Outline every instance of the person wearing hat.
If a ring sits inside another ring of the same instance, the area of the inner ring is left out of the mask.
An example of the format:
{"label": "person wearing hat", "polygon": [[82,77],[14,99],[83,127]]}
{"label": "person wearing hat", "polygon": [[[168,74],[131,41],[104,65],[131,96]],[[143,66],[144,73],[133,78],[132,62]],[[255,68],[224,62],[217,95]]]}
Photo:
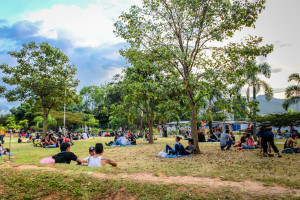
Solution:
{"label": "person wearing hat", "polygon": [[88,165],[89,162],[91,157],[95,155],[95,147],[91,147],[90,146],[89,151],[90,156],[83,159],[85,164],[86,162]]}
{"label": "person wearing hat", "polygon": [[275,146],[274,141],[274,134],[271,130],[273,129],[266,124],[263,124],[258,133],[257,132],[257,137],[259,137],[259,138],[260,149],[263,148],[263,151],[264,157],[270,156],[268,157],[272,157],[275,155],[269,154],[269,155],[267,154],[268,150],[268,142],[272,148],[273,148],[274,152],[278,154],[278,157],[282,157],[279,152],[278,148]]}
{"label": "person wearing hat", "polygon": [[103,152],[104,152],[102,143],[97,143],[95,146],[94,151],[94,155],[92,156],[90,156],[89,161],[88,163],[83,163],[82,166],[95,167],[103,167],[107,165],[105,164],[108,164],[115,167],[117,166],[117,163],[109,159],[102,156]]}

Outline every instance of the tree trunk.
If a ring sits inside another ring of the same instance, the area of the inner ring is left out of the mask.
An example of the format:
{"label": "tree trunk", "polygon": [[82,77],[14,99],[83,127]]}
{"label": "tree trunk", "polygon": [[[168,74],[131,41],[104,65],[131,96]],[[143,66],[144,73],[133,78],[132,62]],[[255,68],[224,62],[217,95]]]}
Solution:
{"label": "tree trunk", "polygon": [[200,153],[200,149],[198,143],[197,125],[197,112],[194,99],[190,90],[188,93],[189,101],[191,108],[191,131],[192,135],[193,143],[195,147],[195,152],[196,154]]}
{"label": "tree trunk", "polygon": [[149,143],[152,144],[154,143],[153,130],[153,121],[152,117],[151,117],[149,125]]}
{"label": "tree trunk", "polygon": [[[254,116],[253,122],[254,126],[253,124],[253,132],[254,140],[257,141],[257,137],[256,132],[257,127],[256,112],[256,107],[254,107],[253,110],[253,118]],[[255,102],[256,98],[256,84],[254,84],[253,87],[253,99]]]}
{"label": "tree trunk", "polygon": [[45,138],[47,131],[47,120],[49,111],[48,113],[47,108],[44,107],[43,110],[43,119],[44,117],[43,124],[43,137]]}

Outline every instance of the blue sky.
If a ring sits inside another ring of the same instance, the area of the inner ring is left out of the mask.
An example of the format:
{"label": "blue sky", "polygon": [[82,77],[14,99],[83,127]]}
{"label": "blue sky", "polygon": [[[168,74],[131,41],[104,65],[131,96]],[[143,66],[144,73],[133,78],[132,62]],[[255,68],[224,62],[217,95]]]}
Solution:
{"label": "blue sky", "polygon": [[[61,48],[64,53],[68,55],[71,61],[78,69],[78,76],[81,81],[80,85],[78,89],[88,85],[99,85],[108,82],[116,73],[120,73],[126,64],[123,58],[119,56],[118,50],[126,45],[122,39],[116,38],[113,32],[114,28],[113,24],[122,11],[126,11],[134,4],[140,4],[140,0],[0,0],[0,63],[4,62],[13,66],[15,62],[7,55],[7,51],[20,49],[21,44],[31,42],[29,41],[41,42],[45,41],[54,46]],[[300,4],[300,0],[268,0],[266,7],[256,24],[256,30],[248,29],[236,34],[235,40],[237,41],[248,34],[260,36],[263,36],[265,43],[270,43],[275,44],[275,51],[265,60],[273,67],[273,73],[271,79],[267,80],[275,90],[275,97],[280,98],[284,98],[284,88],[290,84],[287,80],[288,75],[295,72],[299,72],[300,66],[300,41],[299,37],[300,33],[300,26],[298,22],[300,15],[298,11]],[[16,103],[8,104],[4,99],[0,99],[0,110],[6,110]]]}

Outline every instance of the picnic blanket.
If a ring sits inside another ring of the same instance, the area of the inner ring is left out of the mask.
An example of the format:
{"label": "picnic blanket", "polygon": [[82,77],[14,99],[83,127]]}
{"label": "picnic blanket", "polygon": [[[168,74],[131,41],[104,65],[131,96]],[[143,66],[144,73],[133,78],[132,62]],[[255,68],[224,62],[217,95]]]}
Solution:
{"label": "picnic blanket", "polygon": [[187,155],[168,155],[164,157],[167,158],[172,158],[185,157],[189,157],[193,155],[191,154]]}
{"label": "picnic blanket", "polygon": [[126,145],[112,145],[109,147],[122,147],[133,146],[140,145],[138,144],[134,145],[128,144]]}
{"label": "picnic blanket", "polygon": [[165,152],[161,151],[162,152],[159,152],[157,156],[159,157],[170,158],[187,157],[192,156],[192,154],[186,155],[169,155]]}

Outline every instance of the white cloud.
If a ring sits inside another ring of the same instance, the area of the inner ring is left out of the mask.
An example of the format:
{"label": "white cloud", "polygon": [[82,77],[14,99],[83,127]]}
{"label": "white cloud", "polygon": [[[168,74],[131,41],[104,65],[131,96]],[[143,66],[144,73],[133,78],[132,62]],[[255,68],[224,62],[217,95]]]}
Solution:
{"label": "white cloud", "polygon": [[54,39],[58,37],[72,39],[74,42],[75,47],[89,46],[93,47],[105,44],[115,44],[124,41],[121,39],[116,37],[113,32],[114,28],[114,23],[118,18],[122,11],[127,11],[131,5],[139,1],[130,1],[130,3],[119,0],[98,0],[96,4],[89,4],[85,9],[75,5],[70,6],[61,4],[54,5],[49,9],[43,9],[29,14],[25,16],[25,19],[32,22],[43,21],[42,29],[39,33],[41,36]]}

